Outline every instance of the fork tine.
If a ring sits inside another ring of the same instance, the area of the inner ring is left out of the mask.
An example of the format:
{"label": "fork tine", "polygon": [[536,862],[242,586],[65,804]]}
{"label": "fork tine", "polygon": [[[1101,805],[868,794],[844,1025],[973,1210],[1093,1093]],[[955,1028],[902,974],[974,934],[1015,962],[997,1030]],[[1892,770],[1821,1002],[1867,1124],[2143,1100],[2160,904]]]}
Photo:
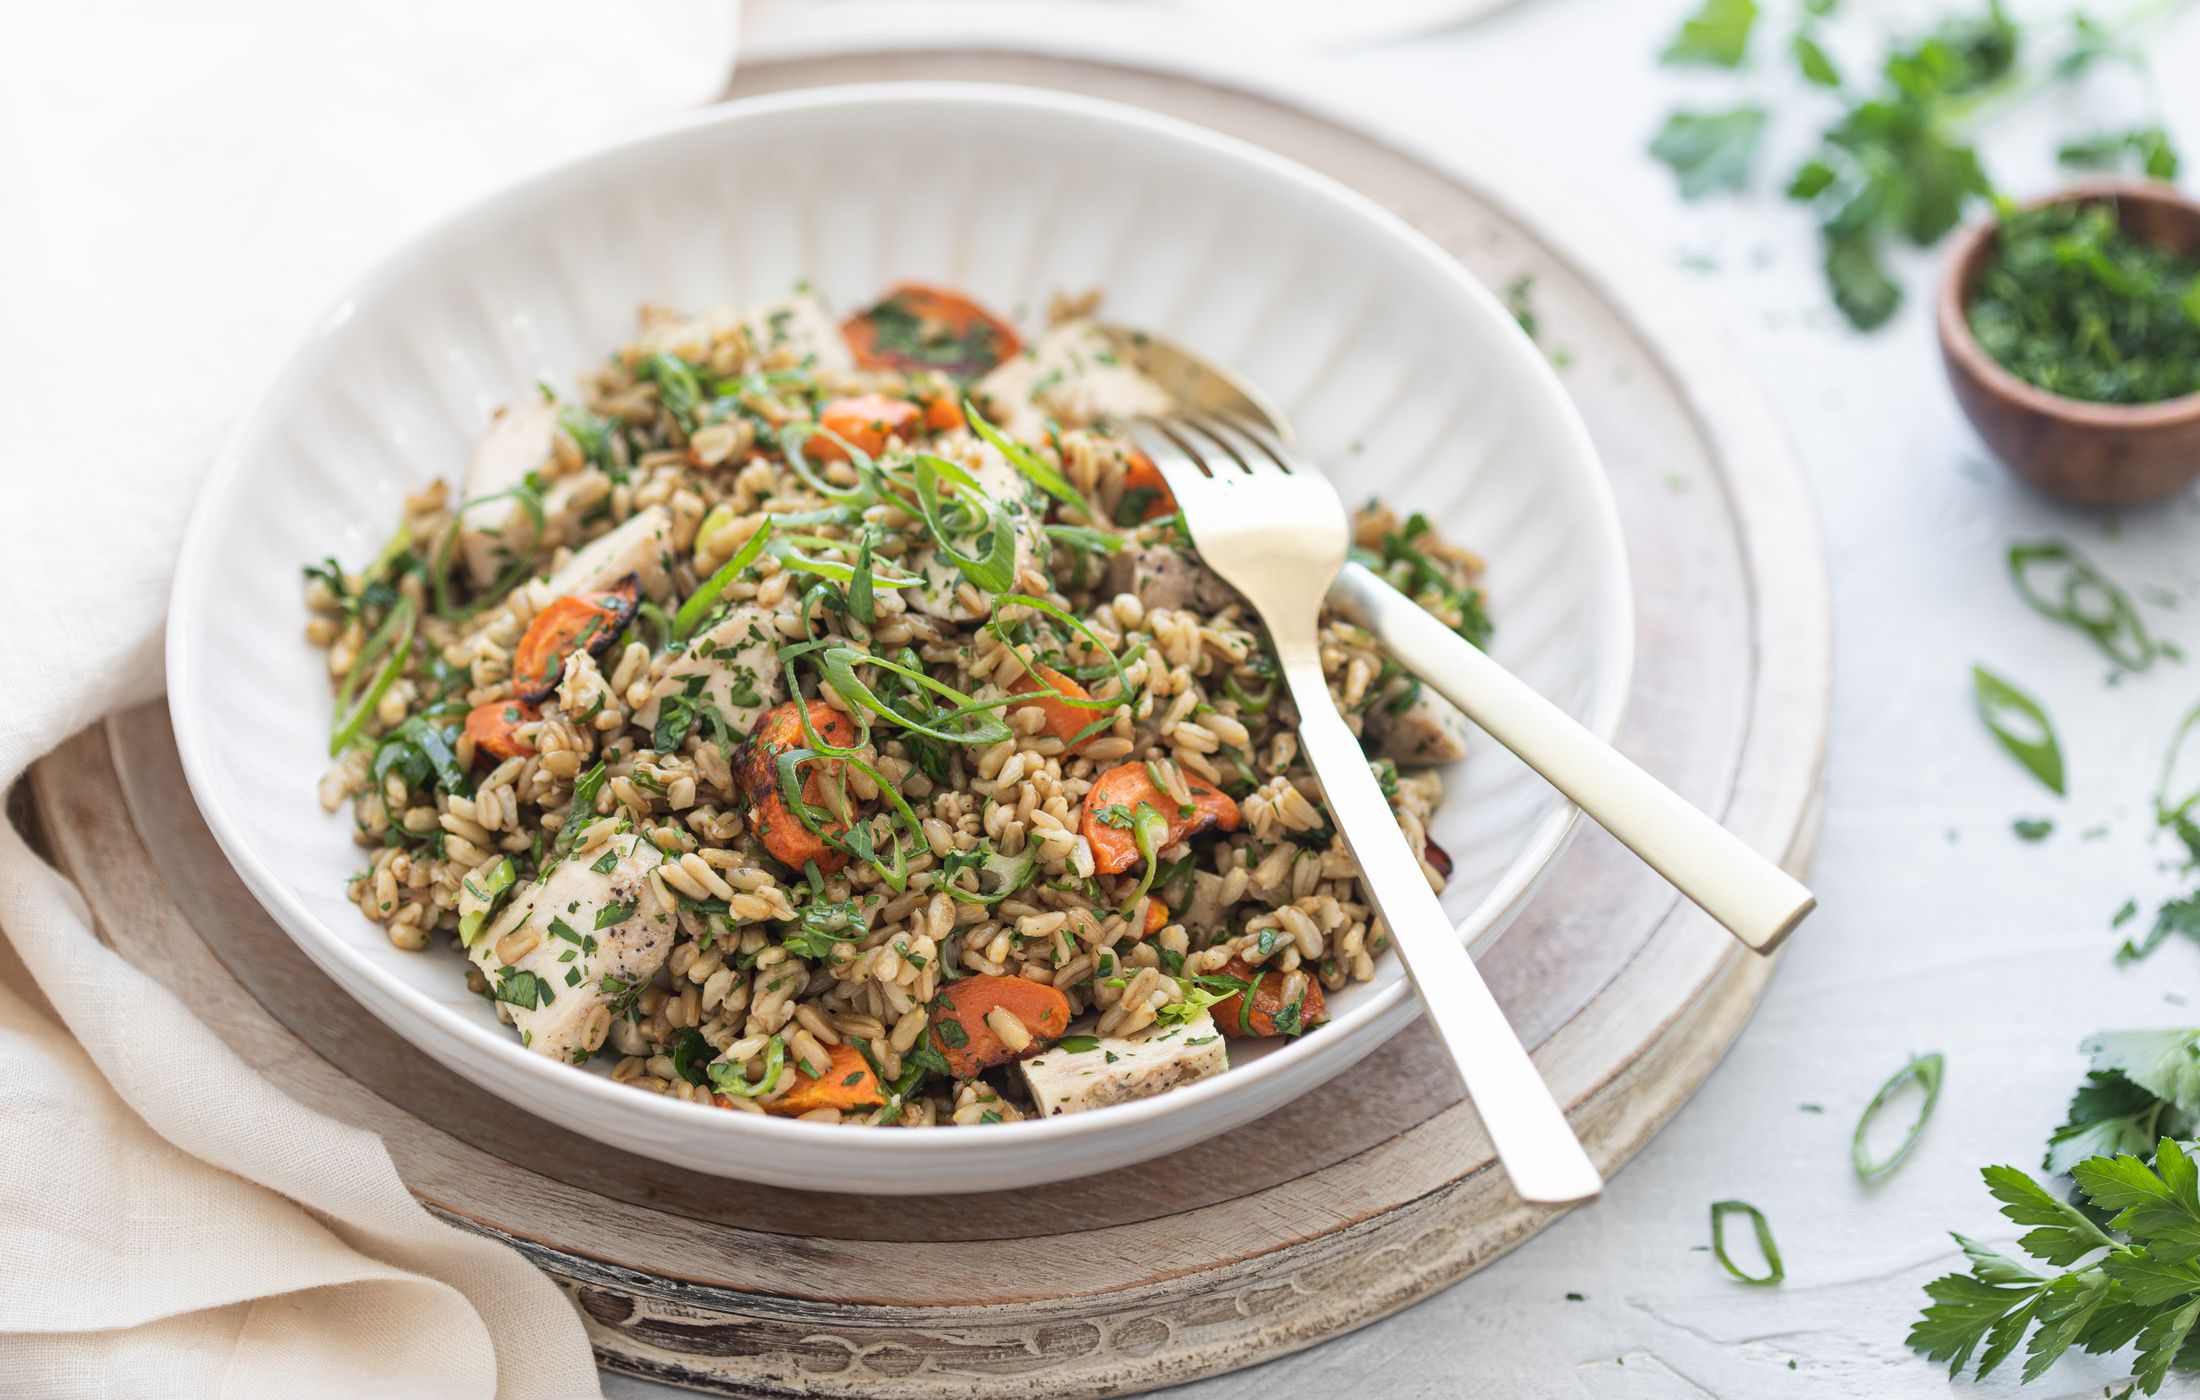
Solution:
{"label": "fork tine", "polygon": [[1278,473],[1291,476],[1295,470],[1290,456],[1266,434],[1254,426],[1236,418],[1218,414],[1188,415],[1183,421],[1196,428],[1219,444],[1247,473],[1253,475]]}
{"label": "fork tine", "polygon": [[1187,416],[1176,419],[1173,424],[1183,435],[1205,440],[1195,455],[1203,455],[1210,475],[1250,475],[1259,470],[1257,453],[1244,454],[1225,432],[1206,419]]}
{"label": "fork tine", "polygon": [[1151,458],[1179,495],[1184,486],[1205,482],[1214,476],[1213,468],[1195,444],[1186,441],[1177,422],[1142,415],[1129,423],[1129,432],[1135,444]]}

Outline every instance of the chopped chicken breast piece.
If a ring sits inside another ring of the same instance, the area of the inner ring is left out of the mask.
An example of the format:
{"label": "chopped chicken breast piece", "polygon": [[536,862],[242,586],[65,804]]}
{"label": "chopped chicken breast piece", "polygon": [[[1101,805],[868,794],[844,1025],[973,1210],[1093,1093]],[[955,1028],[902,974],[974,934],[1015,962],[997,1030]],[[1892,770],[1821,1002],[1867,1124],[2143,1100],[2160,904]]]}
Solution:
{"label": "chopped chicken breast piece", "polygon": [[671,949],[678,928],[674,912],[659,905],[647,875],[664,859],[658,849],[635,834],[622,834],[587,853],[570,856],[556,864],[544,878],[523,888],[467,951],[498,993],[497,1008],[532,1051],[557,1058],[579,1061],[603,1043],[590,1032],[595,1009],[613,1003],[653,978]]}
{"label": "chopped chicken breast piece", "polygon": [[1225,1043],[1209,1012],[1203,1010],[1183,1025],[1154,1029],[1133,1038],[1101,1038],[1089,1049],[1067,1050],[1061,1043],[1017,1063],[1041,1116],[1080,1111],[1151,1096],[1224,1071],[1229,1067]]}
{"label": "chopped chicken breast piece", "polygon": [[610,588],[630,573],[639,574],[644,595],[661,600],[669,591],[673,556],[671,516],[660,506],[652,505],[634,514],[625,523],[583,547],[548,578],[547,586],[555,596]]}
{"label": "chopped chicken breast piece", "polygon": [[1066,427],[1087,426],[1098,420],[1119,421],[1136,415],[1165,413],[1173,403],[1157,385],[1122,360],[1104,335],[1090,321],[1078,320],[1055,326],[1036,342],[989,371],[975,386],[976,395],[996,425],[1007,435],[1025,441],[1044,441],[1049,418]]}
{"label": "chopped chicken breast piece", "polygon": [[782,640],[770,615],[750,605],[735,606],[719,624],[691,642],[686,651],[673,659],[633,721],[643,729],[655,729],[665,700],[678,695],[692,701],[697,715],[707,706],[716,708],[734,735],[747,736],[766,711],[785,697],[783,670],[776,654]]}
{"label": "chopped chicken breast piece", "polygon": [[1448,700],[1423,683],[1406,707],[1394,713],[1389,702],[1378,702],[1366,713],[1366,733],[1380,753],[1407,767],[1455,762],[1467,756],[1468,722],[1465,716]]}
{"label": "chopped chicken breast piece", "polygon": [[462,500],[473,502],[459,516],[459,545],[470,574],[477,586],[488,587],[513,560],[527,558],[541,542],[532,514],[510,492],[546,466],[552,458],[558,406],[536,398],[500,414],[474,450],[464,483]]}
{"label": "chopped chicken breast piece", "polygon": [[1212,613],[1241,600],[1239,593],[1198,559],[1188,548],[1170,543],[1131,543],[1109,557],[1109,587],[1116,593],[1132,593],[1150,610],[1162,608]]}

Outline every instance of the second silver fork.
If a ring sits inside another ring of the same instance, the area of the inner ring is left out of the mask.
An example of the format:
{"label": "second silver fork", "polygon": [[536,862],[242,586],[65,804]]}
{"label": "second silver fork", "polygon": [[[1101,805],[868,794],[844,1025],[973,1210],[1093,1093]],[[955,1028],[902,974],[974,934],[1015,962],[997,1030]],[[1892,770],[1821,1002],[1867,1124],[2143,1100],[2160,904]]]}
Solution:
{"label": "second silver fork", "polygon": [[1349,523],[1342,499],[1320,473],[1301,469],[1256,434],[1210,415],[1135,423],[1133,435],[1159,468],[1175,497],[1203,562],[1244,596],[1265,623],[1300,721],[1299,743],[1403,963],[1520,1197],[1531,1202],[1569,1205],[1596,1197],[1602,1179],[1486,986],[1403,835],[1359,745],[1330,696],[1318,654],[1318,610],[1348,557]]}

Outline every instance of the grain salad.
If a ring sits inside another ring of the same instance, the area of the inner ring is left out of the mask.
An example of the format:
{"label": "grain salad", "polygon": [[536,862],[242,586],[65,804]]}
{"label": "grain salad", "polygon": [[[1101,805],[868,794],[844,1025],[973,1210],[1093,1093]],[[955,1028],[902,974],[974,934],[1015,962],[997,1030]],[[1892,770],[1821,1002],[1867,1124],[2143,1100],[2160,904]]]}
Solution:
{"label": "grain salad", "polygon": [[[772,306],[689,316],[644,307],[636,337],[563,396],[549,386],[495,418],[457,487],[440,482],[409,498],[387,548],[356,571],[329,561],[307,568],[308,637],[325,650],[336,701],[323,806],[350,814],[365,859],[347,894],[402,949],[456,949],[469,983],[534,1052],[580,1064],[603,1057],[615,1081],[723,1109],[881,1126],[990,1123],[1103,1107],[1224,1072],[1231,1042],[1318,1033],[1329,993],[1370,977],[1389,943],[1298,750],[1294,716],[1260,626],[1240,597],[1199,562],[1159,471],[1116,429],[1168,400],[1109,347],[1084,304],[1061,304],[1035,339],[954,290],[907,283],[839,322],[806,287]],[[1323,619],[1323,668],[1433,886],[1450,864],[1425,831],[1442,792],[1436,766],[1461,757],[1464,721],[1341,618]],[[1358,555],[1475,641],[1486,633],[1476,558],[1371,502],[1355,519]]]}

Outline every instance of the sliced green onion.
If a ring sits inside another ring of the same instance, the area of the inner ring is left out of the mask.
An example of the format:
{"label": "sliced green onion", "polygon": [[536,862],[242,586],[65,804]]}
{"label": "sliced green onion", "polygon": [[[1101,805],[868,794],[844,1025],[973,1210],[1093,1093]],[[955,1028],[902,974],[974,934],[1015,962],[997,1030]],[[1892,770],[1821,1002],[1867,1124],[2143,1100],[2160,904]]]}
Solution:
{"label": "sliced green onion", "polygon": [[967,398],[963,402],[964,417],[973,431],[984,441],[995,448],[1017,471],[1059,502],[1089,517],[1091,506],[1069,481],[1054,467],[1022,445],[1008,438],[978,412]]}
{"label": "sliced green onion", "polygon": [[360,591],[363,592],[374,583],[401,557],[412,547],[412,531],[409,523],[401,523],[397,531],[359,577]]}
{"label": "sliced green onion", "polygon": [[[2128,593],[2102,573],[2089,559],[2063,540],[2013,544],[2008,551],[2008,569],[2013,585],[2027,604],[2042,615],[2083,632],[2117,667],[2129,671],[2145,670],[2162,651],[2148,633]],[[2057,571],[2056,596],[2043,596],[2033,585],[2032,574],[2043,566]]]}
{"label": "sliced green onion", "polygon": [[459,922],[458,931],[462,946],[470,947],[486,922],[502,903],[505,897],[517,882],[517,870],[514,861],[508,855],[501,858],[485,877],[487,889],[473,891],[486,901],[483,908],[462,916]]}
{"label": "sliced green onion", "polygon": [[1238,704],[1241,710],[1257,714],[1265,711],[1274,700],[1279,680],[1273,675],[1268,676],[1266,687],[1257,697],[1249,694],[1238,684],[1234,672],[1224,674],[1223,682],[1225,693]]}
{"label": "sliced green onion", "polygon": [[712,1083],[721,1092],[747,1098],[753,1098],[772,1091],[778,1083],[784,1066],[784,1040],[776,1034],[768,1041],[765,1050],[765,1067],[763,1077],[752,1084],[746,1079],[745,1067],[718,1062],[708,1065],[707,1072]]}
{"label": "sliced green onion", "polygon": [[[815,493],[839,506],[858,511],[881,500],[882,489],[876,465],[870,454],[836,433],[814,422],[788,424],[779,434],[781,453],[790,469]],[[862,484],[852,489],[832,486],[809,462],[804,449],[811,438],[822,435],[845,451]]]}
{"label": "sliced green onion", "polygon": [[2194,785],[2172,800],[2171,787],[2178,779],[2178,770],[2188,742],[2200,722],[2200,705],[2186,714],[2175,732],[2165,755],[2155,800],[2157,824],[2169,827],[2188,817],[2195,805],[2200,802],[2200,784]]}
{"label": "sliced green onion", "polygon": [[[375,630],[366,640],[339,688],[329,753],[333,757],[339,755],[357,738],[385,694],[406,666],[415,635],[416,611],[410,599],[401,595]],[[359,687],[359,679],[369,666],[377,668],[362,692]]]}
{"label": "sliced green onion", "polygon": [[[1028,886],[1036,871],[1036,848],[1028,844],[1024,851],[1013,857],[996,851],[988,853],[977,869],[979,892],[966,891],[949,882],[943,882],[934,887],[960,902],[990,907]],[[989,876],[992,883],[991,890],[986,889]]]}
{"label": "sliced green onion", "polygon": [[644,598],[637,606],[635,616],[635,631],[645,622],[655,635],[655,645],[650,649],[661,652],[673,639],[673,620],[663,607],[652,600]]}
{"label": "sliced green onion", "polygon": [[849,615],[867,627],[875,623],[876,611],[871,532],[867,529],[862,534],[847,594],[847,602]]}
{"label": "sliced green onion", "polygon": [[[919,453],[915,458],[918,507],[921,516],[933,536],[936,549],[976,587],[988,594],[1000,594],[1013,586],[1015,579],[1016,532],[1006,510],[996,505],[986,517],[990,524],[975,533],[991,541],[985,557],[964,553],[951,542],[950,533],[943,520],[943,503],[938,491],[941,476],[973,492],[976,501],[991,501],[970,473],[941,457]],[[975,511],[974,503],[957,502]]]}
{"label": "sliced green onion", "polygon": [[[1882,1179],[1900,1165],[1912,1151],[1936,1105],[1944,1073],[1944,1055],[1936,1052],[1914,1057],[1883,1084],[1861,1116],[1852,1137],[1852,1163],[1858,1178],[1869,1183]],[[1912,1083],[1921,1086],[1922,1093],[1915,1117],[1890,1155],[1877,1162],[1869,1161],[1867,1138],[1872,1123],[1886,1104]]]}
{"label": "sliced green onion", "polygon": [[[828,756],[809,749],[791,749],[777,757],[776,779],[784,803],[806,829],[830,845],[868,863],[896,892],[906,888],[908,850],[898,838],[894,843],[894,858],[891,865],[879,859],[870,837],[867,819],[860,819],[850,810],[844,830],[837,834],[826,832],[815,814],[822,810],[807,802],[798,770],[803,762],[825,760]],[[873,765],[851,754],[839,754],[828,760],[848,764],[869,777],[889,806],[891,819],[911,840],[921,845],[924,839],[920,822],[899,792]],[[841,815],[827,811],[824,815],[838,821]],[[844,778],[842,800],[846,803]]]}
{"label": "sliced green onion", "polygon": [[[841,645],[824,650],[818,658],[823,681],[848,703],[859,706],[902,727],[948,743],[990,745],[1011,737],[1011,730],[994,712],[1022,697],[1006,697],[996,702],[980,702],[916,669]],[[943,729],[899,711],[879,696],[854,672],[858,664],[878,667],[954,703],[958,708],[932,718],[967,721],[962,729]]]}
{"label": "sliced green onion", "polygon": [[774,527],[773,517],[767,516],[741,548],[683,603],[672,620],[672,638],[684,642],[713,609],[728,586],[756,561],[770,540]]}
{"label": "sliced green onion", "polygon": [[[2064,759],[2050,719],[2034,700],[1999,677],[1974,664],[1974,689],[1977,708],[1982,720],[2006,750],[2047,787],[2059,795],[2065,795]],[[2010,725],[2012,716],[2030,721],[2032,732]]]}
{"label": "sliced green onion", "polygon": [[692,433],[697,425],[697,409],[702,400],[702,389],[693,367],[683,359],[668,352],[658,351],[637,365],[634,371],[636,379],[655,382],[659,389],[659,399],[684,432]]}
{"label": "sliced green onion", "polygon": [[[1754,1206],[1737,1200],[1715,1202],[1711,1207],[1712,1246],[1716,1259],[1734,1278],[1753,1286],[1769,1286],[1779,1284],[1784,1278],[1784,1267],[1764,1213]],[[1724,1237],[1725,1217],[1730,1214],[1746,1214],[1751,1218],[1757,1242],[1767,1266],[1767,1273],[1757,1276],[1746,1273],[1734,1263],[1727,1251]]]}
{"label": "sliced green onion", "polygon": [[1147,895],[1158,873],[1158,853],[1167,840],[1169,825],[1165,815],[1142,802],[1133,814],[1132,825],[1135,846],[1144,863],[1144,872],[1121,911],[1127,915]]}
{"label": "sliced green onion", "polygon": [[[844,584],[852,584],[855,574],[853,567],[801,553],[800,546],[807,543],[815,547],[843,548],[846,542],[813,536],[782,534],[770,547],[771,553],[787,571],[806,574]],[[874,576],[873,588],[898,589],[916,586],[923,581],[915,577],[901,578],[879,578]]]}
{"label": "sliced green onion", "polygon": [[[1081,699],[1061,695],[1057,690],[1052,694],[1071,706],[1101,710],[1111,710],[1135,703],[1123,660],[1085,623],[1049,601],[1026,594],[1010,593],[996,598],[996,609],[1012,606],[1026,607],[1050,617],[1071,629],[1102,655],[1117,685],[1114,696]],[[1080,742],[1112,722],[1112,716],[1102,716],[1072,739],[1072,744]],[[996,620],[992,625],[996,636],[1002,636]]]}
{"label": "sliced green onion", "polygon": [[1057,523],[1047,523],[1041,529],[1051,541],[1076,551],[1104,553],[1115,553],[1127,546],[1126,536],[1088,527]]}
{"label": "sliced green onion", "polygon": [[553,853],[561,857],[576,842],[581,832],[593,822],[595,800],[606,780],[607,764],[600,760],[574,782],[565,818],[553,847]]}
{"label": "sliced green onion", "polygon": [[464,514],[473,507],[506,498],[517,501],[528,515],[539,538],[546,529],[542,487],[532,473],[519,485],[466,500],[457,508],[429,559],[428,576],[436,616],[460,620],[471,615],[491,600],[502,597],[512,586],[532,573],[532,560],[512,559],[479,598],[463,609],[453,607],[449,595],[451,557],[456,545]]}

